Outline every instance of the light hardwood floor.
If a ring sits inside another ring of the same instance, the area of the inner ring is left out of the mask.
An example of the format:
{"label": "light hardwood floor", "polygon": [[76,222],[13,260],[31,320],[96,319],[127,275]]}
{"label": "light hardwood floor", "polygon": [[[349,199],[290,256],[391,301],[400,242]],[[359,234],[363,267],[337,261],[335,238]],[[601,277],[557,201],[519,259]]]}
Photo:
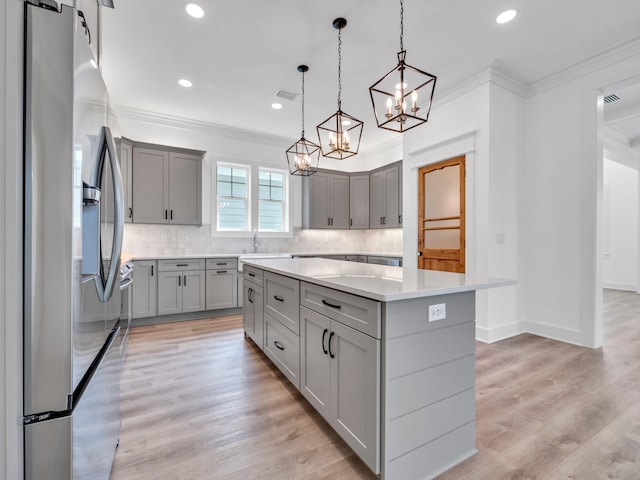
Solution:
{"label": "light hardwood floor", "polygon": [[[179,480],[198,479],[371,479],[375,478],[304,399],[250,341],[243,338],[240,316],[132,328],[122,387],[122,429],[111,480],[146,479]],[[530,479],[565,480],[640,479],[640,294],[605,290],[605,346],[594,351],[527,334],[490,345],[477,343],[477,448],[480,453],[438,478],[442,480],[526,480]]]}

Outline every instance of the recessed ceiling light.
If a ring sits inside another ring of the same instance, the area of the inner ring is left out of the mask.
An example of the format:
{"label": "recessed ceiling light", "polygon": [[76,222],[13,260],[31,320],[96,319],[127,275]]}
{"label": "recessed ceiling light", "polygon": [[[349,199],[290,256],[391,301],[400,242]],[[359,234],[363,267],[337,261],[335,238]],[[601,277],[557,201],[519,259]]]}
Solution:
{"label": "recessed ceiling light", "polygon": [[272,103],[271,106],[272,108],[277,110],[282,108],[282,104],[275,102],[277,103]]}
{"label": "recessed ceiling light", "polygon": [[503,12],[499,15],[497,16],[496,21],[499,24],[503,24],[507,23],[511,21],[516,17],[517,13],[517,11],[513,9],[510,9]]}
{"label": "recessed ceiling light", "polygon": [[192,86],[192,82],[186,79],[182,79],[178,80],[179,85],[183,87],[188,88]]}
{"label": "recessed ceiling light", "polygon": [[185,8],[186,12],[191,16],[195,18],[202,18],[204,15],[204,10],[198,4],[192,3],[186,3]]}

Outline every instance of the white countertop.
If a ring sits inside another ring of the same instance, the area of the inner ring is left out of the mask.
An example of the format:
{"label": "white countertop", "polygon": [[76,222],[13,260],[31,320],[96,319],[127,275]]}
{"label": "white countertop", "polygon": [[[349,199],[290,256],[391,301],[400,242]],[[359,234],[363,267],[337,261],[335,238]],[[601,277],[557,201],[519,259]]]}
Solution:
{"label": "white countertop", "polygon": [[395,252],[391,253],[387,252],[379,253],[368,252],[362,253],[346,252],[348,253],[338,252],[279,252],[275,253],[261,252],[255,253],[223,253],[193,254],[189,255],[185,254],[169,255],[153,255],[137,256],[124,253],[121,255],[128,260],[186,259],[219,258],[272,258],[297,256],[302,257],[309,257],[333,255],[338,255],[342,256],[353,255],[380,257],[387,257],[402,258],[402,253]]}
{"label": "white countertop", "polygon": [[279,258],[277,259],[245,259],[244,263],[255,266],[264,270],[375,300],[386,302],[446,294],[512,285],[517,284],[514,280],[486,277],[474,277],[469,275],[401,267],[395,267],[317,258]]}

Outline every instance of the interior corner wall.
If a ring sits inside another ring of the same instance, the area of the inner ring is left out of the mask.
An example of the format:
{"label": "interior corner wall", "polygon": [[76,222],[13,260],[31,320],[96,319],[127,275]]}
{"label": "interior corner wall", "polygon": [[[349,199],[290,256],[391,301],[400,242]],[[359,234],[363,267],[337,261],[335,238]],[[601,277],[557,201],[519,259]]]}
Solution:
{"label": "interior corner wall", "polygon": [[638,170],[605,156],[603,172],[604,187],[603,258],[603,287],[622,290],[638,291]]}
{"label": "interior corner wall", "polygon": [[598,229],[602,219],[602,104],[600,91],[610,85],[640,75],[640,55],[631,54],[623,60],[595,71],[590,71],[572,81],[540,90],[527,100],[525,108],[525,153],[519,185],[522,200],[520,238],[520,267],[521,300],[528,332],[594,348],[602,345],[602,281],[601,240]]}
{"label": "interior corner wall", "polygon": [[0,299],[0,479],[19,480],[23,478],[22,385],[22,166],[22,82],[23,2],[19,0],[9,0],[0,4],[0,97]]}

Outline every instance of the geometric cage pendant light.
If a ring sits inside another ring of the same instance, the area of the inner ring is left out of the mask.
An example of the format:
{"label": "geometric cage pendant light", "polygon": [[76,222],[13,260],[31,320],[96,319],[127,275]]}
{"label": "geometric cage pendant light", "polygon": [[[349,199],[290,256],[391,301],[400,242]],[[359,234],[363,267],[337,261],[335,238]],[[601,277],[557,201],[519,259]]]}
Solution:
{"label": "geometric cage pendant light", "polygon": [[400,49],[397,66],[369,88],[371,98],[378,127],[399,132],[403,132],[428,121],[437,77],[405,63],[406,54],[403,43],[404,25],[403,21],[404,11],[404,1],[400,0]]}
{"label": "geometric cage pendant light", "polygon": [[320,147],[314,143],[305,138],[304,117],[304,98],[305,93],[304,84],[304,74],[310,69],[305,65],[298,65],[297,70],[302,73],[302,97],[301,101],[302,107],[302,129],[301,138],[290,147],[286,152],[290,175],[309,176],[317,172],[320,152]]}
{"label": "geometric cage pendant light", "polygon": [[363,122],[348,114],[342,111],[341,98],[341,30],[348,24],[345,18],[336,18],[332,24],[334,28],[338,30],[338,108],[336,113],[317,126],[318,137],[323,156],[339,160],[342,160],[355,155],[358,153],[363,127]]}

